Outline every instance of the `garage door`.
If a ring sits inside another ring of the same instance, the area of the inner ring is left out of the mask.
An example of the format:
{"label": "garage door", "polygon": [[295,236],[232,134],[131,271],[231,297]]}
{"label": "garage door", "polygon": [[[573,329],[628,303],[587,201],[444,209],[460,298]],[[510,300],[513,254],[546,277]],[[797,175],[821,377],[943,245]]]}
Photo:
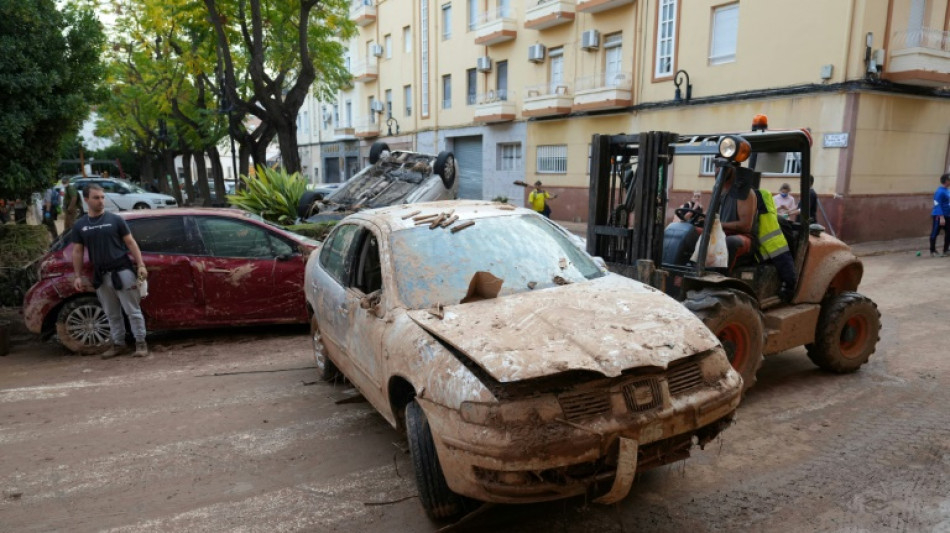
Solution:
{"label": "garage door", "polygon": [[483,199],[482,152],[482,136],[472,136],[470,137],[458,137],[453,139],[453,151],[459,166],[459,197],[463,199]]}

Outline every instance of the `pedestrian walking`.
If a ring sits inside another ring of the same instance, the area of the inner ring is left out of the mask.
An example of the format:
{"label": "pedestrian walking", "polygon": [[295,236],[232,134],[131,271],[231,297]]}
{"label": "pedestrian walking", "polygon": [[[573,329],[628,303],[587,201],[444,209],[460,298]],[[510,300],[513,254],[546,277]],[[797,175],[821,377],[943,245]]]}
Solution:
{"label": "pedestrian walking", "polygon": [[797,204],[793,195],[790,194],[791,188],[788,183],[782,183],[779,193],[773,196],[773,203],[774,203],[777,216],[784,218],[788,218],[791,212],[796,208]]}
{"label": "pedestrian walking", "polygon": [[529,194],[529,202],[532,208],[532,209],[548,218],[550,218],[551,209],[546,200],[558,198],[558,195],[553,195],[541,188],[543,184],[539,179],[534,185],[536,189]]}
{"label": "pedestrian walking", "polygon": [[61,181],[64,191],[62,202],[64,218],[63,219],[64,233],[70,230],[74,224],[80,207],[80,202],[78,192],[75,186],[72,184],[67,176],[63,176]]}
{"label": "pedestrian walking", "polygon": [[61,197],[53,185],[44,191],[42,213],[42,224],[47,227],[54,241],[58,236],[58,232],[55,222],[57,220]]}
{"label": "pedestrian walking", "polygon": [[104,360],[127,353],[129,349],[125,342],[126,329],[123,319],[123,311],[128,318],[135,341],[135,350],[133,356],[140,357],[148,355],[145,320],[141,310],[138,282],[146,280],[147,272],[140,250],[126,222],[116,214],[105,211],[105,194],[101,185],[89,184],[82,191],[88,207],[88,213],[77,220],[73,228],[72,240],[75,244],[72,257],[75,275],[74,288],[80,292],[84,290],[82,271],[85,249],[89,248],[89,256],[94,272],[92,284],[107,316],[112,338],[112,346],[101,356]]}
{"label": "pedestrian walking", "polygon": [[[940,178],[940,186],[935,190],[933,201],[933,207],[931,213],[931,218],[932,226],[930,238],[930,251],[931,257],[947,257],[950,253],[950,173],[945,173]],[[938,235],[942,229],[944,233],[944,239],[943,252],[938,254],[936,250],[936,242]]]}

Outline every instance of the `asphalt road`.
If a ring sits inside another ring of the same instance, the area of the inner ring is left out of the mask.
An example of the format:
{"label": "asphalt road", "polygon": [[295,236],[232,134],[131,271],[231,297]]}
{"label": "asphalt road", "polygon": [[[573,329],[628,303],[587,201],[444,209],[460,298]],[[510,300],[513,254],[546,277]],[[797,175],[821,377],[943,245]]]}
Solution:
{"label": "asphalt road", "polygon": [[[445,525],[428,522],[417,500],[411,465],[401,438],[365,403],[354,402],[345,386],[316,383],[306,331],[298,328],[262,328],[169,335],[152,339],[152,358],[105,360],[67,355],[55,345],[19,341],[0,367],[0,531],[358,531],[362,532],[430,531]],[[904,253],[867,257],[863,292],[878,302],[883,315],[882,340],[870,363],[855,375],[837,376],[818,371],[799,348],[766,359],[757,383],[740,408],[736,424],[689,460],[639,475],[630,497],[608,508],[578,499],[538,505],[488,507],[453,529],[461,531],[666,531],[950,531],[950,278],[950,259],[930,259]]]}

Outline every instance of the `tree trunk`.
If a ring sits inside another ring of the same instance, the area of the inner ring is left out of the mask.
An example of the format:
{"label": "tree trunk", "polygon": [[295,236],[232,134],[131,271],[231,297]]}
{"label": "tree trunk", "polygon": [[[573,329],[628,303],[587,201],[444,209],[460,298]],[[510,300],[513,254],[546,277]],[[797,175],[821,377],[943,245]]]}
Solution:
{"label": "tree trunk", "polygon": [[282,166],[288,173],[301,172],[301,164],[296,134],[296,123],[288,121],[290,125],[284,124],[280,124],[277,129],[279,146],[281,154]]}
{"label": "tree trunk", "polygon": [[139,178],[142,187],[152,192],[154,185],[154,173],[150,158],[144,156],[139,158],[139,166],[141,170],[141,174]]}
{"label": "tree trunk", "polygon": [[207,155],[211,162],[212,173],[216,199],[219,205],[227,205],[228,202],[226,197],[227,191],[224,183],[223,168],[221,163],[220,154],[216,145],[211,145],[207,150]]}
{"label": "tree trunk", "polygon": [[193,179],[191,169],[191,163],[193,152],[189,151],[185,151],[182,155],[182,159],[185,183],[184,182],[185,189],[185,193],[188,198],[187,205],[193,204],[197,199],[195,188],[193,185]]}
{"label": "tree trunk", "polygon": [[243,182],[240,178],[240,176],[245,176],[249,175],[250,161],[250,151],[248,147],[241,143],[239,150],[239,171],[238,178],[236,182],[236,187],[243,189],[245,187]]}
{"label": "tree trunk", "polygon": [[161,181],[168,182],[168,186],[172,189],[167,194],[171,195],[175,198],[178,205],[183,205],[183,200],[181,192],[181,187],[174,164],[174,152],[170,150],[165,150],[164,155],[164,163],[165,179]]}
{"label": "tree trunk", "polygon": [[153,177],[159,193],[164,194],[169,194],[168,180],[166,179],[164,169],[164,164],[160,155],[151,160],[151,165],[153,169]]}
{"label": "tree trunk", "polygon": [[204,154],[203,152],[199,151],[200,152],[195,152],[196,168],[198,179],[198,187],[202,200],[201,205],[207,207],[213,205],[210,190],[208,184],[206,164]]}

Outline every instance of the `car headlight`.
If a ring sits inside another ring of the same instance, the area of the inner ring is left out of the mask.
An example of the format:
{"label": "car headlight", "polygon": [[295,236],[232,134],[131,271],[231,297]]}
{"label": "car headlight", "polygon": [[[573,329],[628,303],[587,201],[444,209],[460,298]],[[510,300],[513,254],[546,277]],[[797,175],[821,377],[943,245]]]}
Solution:
{"label": "car headlight", "polygon": [[725,136],[720,140],[718,149],[720,156],[733,161],[742,162],[749,158],[751,151],[751,145],[743,138],[739,136]]}
{"label": "car headlight", "polygon": [[469,423],[488,426],[512,424],[533,424],[551,421],[564,416],[557,399],[552,395],[543,396],[524,400],[504,401],[500,403],[463,402],[460,407],[460,413],[463,420]]}

